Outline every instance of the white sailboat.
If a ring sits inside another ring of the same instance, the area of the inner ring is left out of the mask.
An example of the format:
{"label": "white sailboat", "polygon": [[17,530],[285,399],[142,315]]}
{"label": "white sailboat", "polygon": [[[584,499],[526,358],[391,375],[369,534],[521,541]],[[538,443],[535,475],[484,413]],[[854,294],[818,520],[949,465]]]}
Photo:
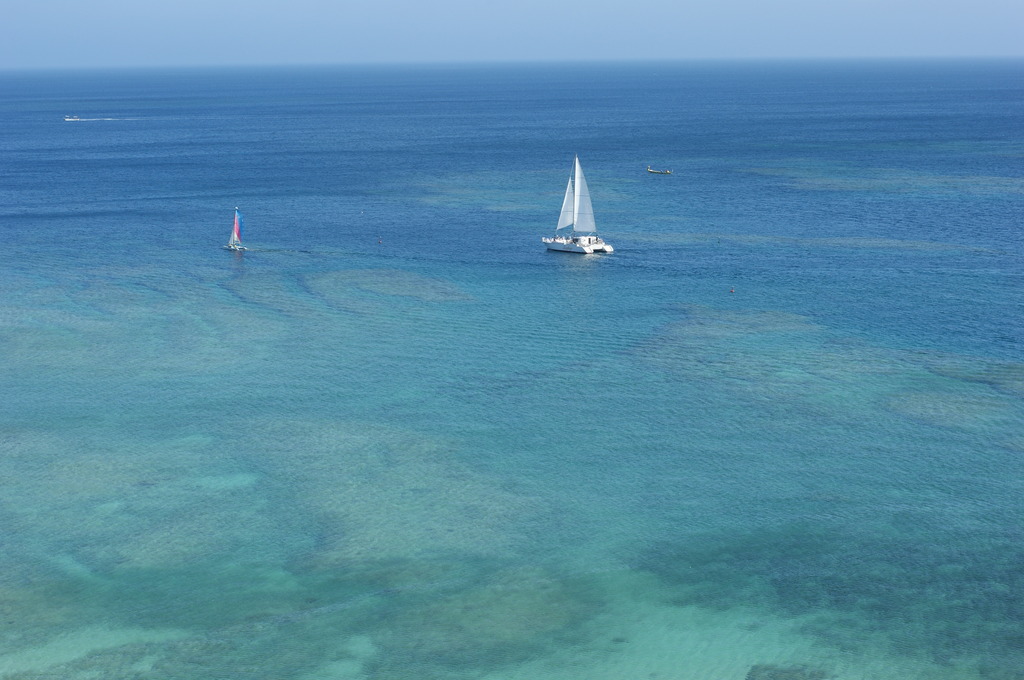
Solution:
{"label": "white sailboat", "polygon": [[235,210],[234,223],[229,242],[223,247],[230,250],[239,251],[248,250],[242,243],[241,238],[241,230],[243,219],[238,207],[236,207]]}
{"label": "white sailboat", "polygon": [[[567,187],[558,223],[553,237],[545,237],[541,239],[549,250],[589,254],[600,252],[610,253],[614,250],[611,245],[605,242],[598,235],[589,192],[578,157],[576,156]],[[572,230],[569,235],[558,234],[561,230],[571,226]]]}

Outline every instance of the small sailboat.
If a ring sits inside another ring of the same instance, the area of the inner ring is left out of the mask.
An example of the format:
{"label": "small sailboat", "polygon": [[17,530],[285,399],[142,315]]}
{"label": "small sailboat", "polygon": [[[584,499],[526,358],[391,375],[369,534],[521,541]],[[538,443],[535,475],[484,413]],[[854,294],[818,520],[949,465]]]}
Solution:
{"label": "small sailboat", "polygon": [[647,173],[658,174],[666,174],[664,175],[672,174],[672,170],[668,169],[669,170],[658,170],[652,169],[651,165],[647,165]]}
{"label": "small sailboat", "polygon": [[[600,252],[609,253],[614,252],[612,246],[598,237],[590,195],[578,156],[576,156],[567,186],[559,219],[554,236],[541,238],[548,250],[589,254]],[[568,227],[572,227],[570,235],[560,235],[559,231]]]}
{"label": "small sailboat", "polygon": [[223,248],[236,251],[243,251],[248,249],[242,244],[241,237],[241,228],[243,219],[238,207],[236,207],[235,210],[234,223],[231,235],[227,244]]}

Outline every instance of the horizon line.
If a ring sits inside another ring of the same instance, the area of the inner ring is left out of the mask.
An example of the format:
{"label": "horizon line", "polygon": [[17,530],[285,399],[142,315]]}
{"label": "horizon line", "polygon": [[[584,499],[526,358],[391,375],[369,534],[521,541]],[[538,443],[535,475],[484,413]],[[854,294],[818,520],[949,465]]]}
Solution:
{"label": "horizon line", "polygon": [[889,56],[769,56],[592,59],[430,60],[402,61],[274,62],[245,62],[205,64],[175,63],[139,65],[101,64],[89,65],[0,67],[0,73],[39,72],[185,70],[274,69],[310,68],[441,67],[473,67],[568,65],[612,65],[677,64],[833,63],[988,62],[1005,62],[1024,61],[1024,54],[1018,55],[911,55]]}

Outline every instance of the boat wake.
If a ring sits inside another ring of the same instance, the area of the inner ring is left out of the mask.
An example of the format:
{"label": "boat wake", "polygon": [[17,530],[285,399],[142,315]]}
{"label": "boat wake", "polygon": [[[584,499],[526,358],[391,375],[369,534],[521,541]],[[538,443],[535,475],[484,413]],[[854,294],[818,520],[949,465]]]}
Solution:
{"label": "boat wake", "polygon": [[105,117],[84,118],[76,116],[64,116],[64,122],[85,122],[108,121],[122,121],[141,120],[141,118],[135,118],[129,117],[125,118]]}
{"label": "boat wake", "polygon": [[262,247],[246,246],[245,251],[249,253],[276,253],[291,254],[314,255],[346,255],[351,253],[349,251],[337,250],[316,250],[300,249],[278,248],[268,248]]}

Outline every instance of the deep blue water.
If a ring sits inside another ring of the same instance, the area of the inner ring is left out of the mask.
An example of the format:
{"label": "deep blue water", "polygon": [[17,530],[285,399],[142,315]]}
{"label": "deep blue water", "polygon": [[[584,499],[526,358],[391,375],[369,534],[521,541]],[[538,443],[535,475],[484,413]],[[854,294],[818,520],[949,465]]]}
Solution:
{"label": "deep blue water", "polygon": [[[0,678],[624,678],[981,678],[1024,678],[1024,365],[1023,360],[1024,62],[951,62],[624,64],[0,73],[0,480]],[[617,252],[593,257],[545,252],[539,238],[553,230],[574,153],[586,169],[599,229]],[[245,213],[245,254],[224,251],[235,205]]]}

